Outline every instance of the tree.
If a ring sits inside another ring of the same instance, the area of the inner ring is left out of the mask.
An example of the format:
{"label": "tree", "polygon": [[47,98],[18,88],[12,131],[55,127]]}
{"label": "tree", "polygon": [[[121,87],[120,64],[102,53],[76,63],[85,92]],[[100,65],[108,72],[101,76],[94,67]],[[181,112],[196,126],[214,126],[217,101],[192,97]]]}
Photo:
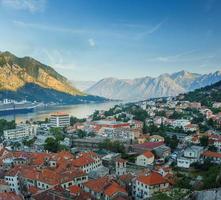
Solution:
{"label": "tree", "polygon": [[50,137],[45,140],[44,149],[49,151],[52,152],[56,153],[59,149],[59,142],[55,139],[51,137]]}
{"label": "tree", "polygon": [[16,124],[14,120],[10,121],[8,121],[4,119],[0,119],[0,136],[3,135],[4,130],[10,129],[14,129],[16,126]]}
{"label": "tree", "polygon": [[53,127],[55,128],[50,128],[50,133],[52,133],[58,142],[59,141],[63,141],[64,139],[64,137],[62,129],[58,127]]}
{"label": "tree", "polygon": [[156,193],[155,195],[154,193],[151,199],[152,200],[172,200],[174,199],[170,197],[165,193]]}
{"label": "tree", "polygon": [[200,142],[201,146],[205,146],[204,147],[208,146],[208,141],[209,143],[208,138],[208,136],[203,136],[200,138]]}
{"label": "tree", "polygon": [[36,139],[35,137],[29,140],[23,140],[23,142],[22,143],[26,146],[31,147],[34,143]]}
{"label": "tree", "polygon": [[72,126],[77,123],[80,122],[81,123],[86,121],[86,119],[85,118],[81,119],[79,119],[73,116],[71,116],[70,119],[70,125]]}
{"label": "tree", "polygon": [[84,131],[80,129],[76,131],[78,132],[77,133],[79,138],[83,138],[87,136],[87,133]]}
{"label": "tree", "polygon": [[114,152],[119,153],[123,153],[125,152],[125,148],[123,144],[121,142],[117,141],[111,141],[110,139],[106,139],[101,143],[99,145],[99,149],[104,149]]}

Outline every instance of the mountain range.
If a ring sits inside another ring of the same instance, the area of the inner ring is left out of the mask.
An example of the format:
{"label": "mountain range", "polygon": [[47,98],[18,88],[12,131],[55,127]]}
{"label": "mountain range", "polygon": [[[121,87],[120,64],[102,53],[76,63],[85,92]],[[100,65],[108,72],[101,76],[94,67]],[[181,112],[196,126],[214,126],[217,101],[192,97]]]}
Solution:
{"label": "mountain range", "polygon": [[0,100],[7,98],[17,100],[22,100],[39,101],[49,103],[49,102],[58,103],[75,103],[95,101],[104,101],[104,98],[88,95],[75,88],[66,78],[55,71],[52,67],[45,65],[34,59],[30,57],[26,57],[20,58],[16,56],[9,52],[0,52]]}
{"label": "mountain range", "polygon": [[182,71],[171,74],[163,74],[155,78],[147,76],[145,77],[133,79],[126,79],[106,78],[99,81],[86,90],[84,91],[89,94],[101,96],[112,99],[127,100],[142,100],[150,98],[169,96],[175,96],[179,94],[194,90],[214,83],[221,80],[221,71],[217,71],[213,73],[205,74],[201,74],[193,73],[185,71]]}

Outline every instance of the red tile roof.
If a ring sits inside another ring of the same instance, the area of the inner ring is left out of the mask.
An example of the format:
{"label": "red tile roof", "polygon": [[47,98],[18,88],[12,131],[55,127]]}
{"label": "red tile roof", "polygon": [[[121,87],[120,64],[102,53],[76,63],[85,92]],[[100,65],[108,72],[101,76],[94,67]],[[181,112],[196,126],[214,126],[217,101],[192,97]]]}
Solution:
{"label": "red tile roof", "polygon": [[154,155],[151,151],[147,151],[142,154],[143,155],[147,158],[151,158],[155,156]]}
{"label": "red tile roof", "polygon": [[84,184],[84,186],[90,189],[95,192],[102,192],[107,185],[109,184],[111,180],[110,177],[106,176],[104,177],[102,177],[94,180],[90,180]]}
{"label": "red tile roof", "polygon": [[157,185],[162,184],[167,182],[159,173],[155,172],[151,172],[150,174],[146,175],[142,175],[137,178],[138,181],[143,183],[147,185]]}
{"label": "red tile roof", "polygon": [[119,185],[118,183],[114,182],[104,190],[104,194],[108,196],[109,197],[111,197],[115,194],[121,192],[119,193],[123,193],[127,194],[126,190]]}
{"label": "red tile roof", "polygon": [[50,116],[65,116],[70,114],[63,112],[55,112],[50,114],[52,115]]}
{"label": "red tile roof", "polygon": [[35,194],[40,191],[42,190],[40,190],[36,187],[35,186],[31,186],[28,188],[28,192],[32,193],[30,194]]}
{"label": "red tile roof", "polygon": [[0,200],[22,200],[21,196],[14,194],[16,193],[10,192],[1,192],[0,195]]}
{"label": "red tile roof", "polygon": [[208,157],[217,158],[221,158],[221,153],[214,152],[210,151],[205,151],[203,154],[203,156]]}
{"label": "red tile roof", "polygon": [[88,165],[95,162],[95,159],[98,158],[98,155],[95,153],[91,151],[87,152],[84,152],[79,154],[77,158],[76,156],[76,159],[73,160],[73,165],[76,167],[82,167],[86,165]]}
{"label": "red tile roof", "polygon": [[149,149],[153,149],[157,147],[161,146],[165,143],[163,142],[146,142],[142,144],[137,144],[133,145],[134,147],[143,148]]}
{"label": "red tile roof", "polygon": [[76,185],[73,185],[68,188],[68,189],[70,192],[70,194],[76,196],[74,195],[80,194],[81,190],[82,191],[80,187]]}

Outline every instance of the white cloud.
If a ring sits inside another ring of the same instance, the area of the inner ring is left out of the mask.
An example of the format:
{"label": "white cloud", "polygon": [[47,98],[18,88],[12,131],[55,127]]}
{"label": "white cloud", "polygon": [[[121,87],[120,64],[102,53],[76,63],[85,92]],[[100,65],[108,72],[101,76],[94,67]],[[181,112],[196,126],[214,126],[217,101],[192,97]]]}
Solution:
{"label": "white cloud", "polygon": [[136,39],[140,39],[147,35],[150,35],[154,33],[159,30],[162,26],[167,20],[167,19],[168,18],[162,20],[162,21],[155,25],[150,28],[147,29],[147,30],[137,34]]}
{"label": "white cloud", "polygon": [[42,24],[34,23],[29,23],[21,21],[14,20],[13,23],[17,26],[24,28],[28,28],[40,30],[49,31],[63,32],[66,33],[79,34],[88,33],[88,31],[83,29],[67,28],[63,27],[51,26]]}
{"label": "white cloud", "polygon": [[89,38],[91,39],[88,39],[89,44],[91,47],[95,47],[96,46],[96,42],[95,41],[93,38]]}
{"label": "white cloud", "polygon": [[35,12],[44,11],[47,1],[48,0],[0,0],[0,5],[2,6],[16,10],[26,10],[33,13]]}

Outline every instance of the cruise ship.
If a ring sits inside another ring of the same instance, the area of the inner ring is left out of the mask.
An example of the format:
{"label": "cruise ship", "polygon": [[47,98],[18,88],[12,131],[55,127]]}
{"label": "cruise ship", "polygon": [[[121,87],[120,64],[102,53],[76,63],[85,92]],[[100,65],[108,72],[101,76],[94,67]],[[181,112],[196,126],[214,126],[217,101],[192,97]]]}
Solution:
{"label": "cruise ship", "polygon": [[33,112],[35,108],[39,107],[42,104],[35,102],[29,102],[25,100],[23,101],[18,102],[13,100],[5,99],[1,102],[0,103],[0,115],[6,115],[20,113],[26,113]]}

